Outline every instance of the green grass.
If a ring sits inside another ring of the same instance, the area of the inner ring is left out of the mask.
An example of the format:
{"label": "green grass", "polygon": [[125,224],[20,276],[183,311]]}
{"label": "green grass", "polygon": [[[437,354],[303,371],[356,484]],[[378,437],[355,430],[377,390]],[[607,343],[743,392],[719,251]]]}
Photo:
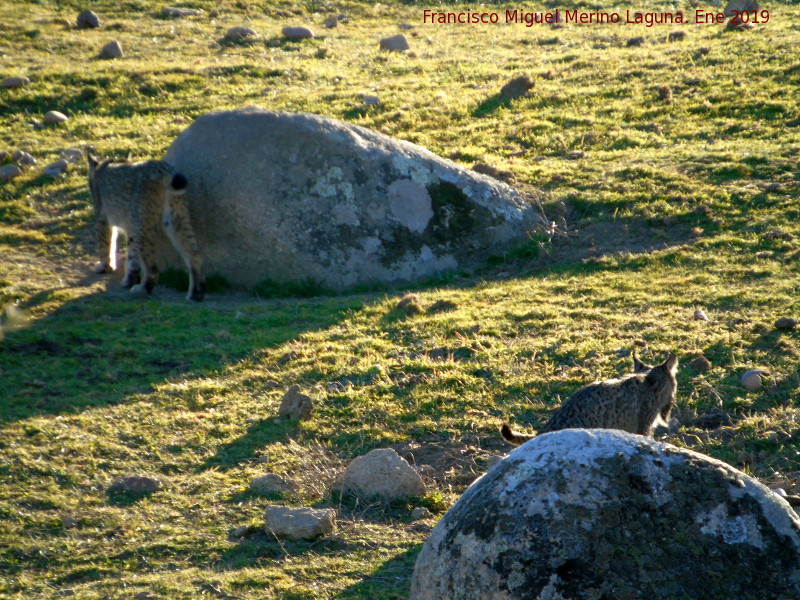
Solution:
{"label": "green grass", "polygon": [[[422,7],[404,4],[187,2],[206,11],[202,18],[162,19],[157,1],[7,3],[0,55],[0,76],[27,75],[29,87],[0,91],[0,151],[28,150],[39,163],[0,190],[0,596],[11,598],[129,598],[146,591],[153,598],[406,598],[413,561],[435,522],[475,477],[506,450],[496,431],[502,420],[535,430],[578,386],[629,371],[633,344],[648,363],[675,351],[681,358],[675,428],[660,438],[723,459],[772,484],[799,491],[800,333],[772,328],[779,316],[800,317],[798,119],[800,112],[800,7],[776,4],[769,25],[731,34],[712,26],[572,26],[567,28],[421,25]],[[520,189],[547,191],[546,211],[559,233],[552,238],[538,234],[517,251],[496,258],[478,275],[450,274],[418,286],[420,311],[412,315],[395,307],[404,289],[361,290],[350,295],[319,296],[314,281],[292,287],[265,281],[256,295],[242,293],[217,280],[201,306],[183,302],[184,278],[173,273],[149,300],[131,300],[110,280],[91,274],[95,244],[83,164],[54,181],[38,174],[66,148],[93,145],[102,156],[161,157],[177,134],[205,111],[246,105],[314,112],[354,122],[420,144],[468,166],[480,161],[513,173]],[[330,492],[346,460],[387,445],[435,470],[425,498],[387,506],[369,505]],[[265,500],[248,492],[249,479],[271,471],[299,481],[300,491],[286,503],[337,507],[340,529],[324,541],[298,542],[271,539],[260,528]],[[282,395],[294,383],[315,399],[317,411],[310,422],[274,422]],[[165,489],[139,499],[108,495],[109,482],[129,472],[162,477]],[[376,42],[404,21],[420,26],[408,34],[414,54],[380,53]],[[501,102],[497,92],[507,80],[524,72],[537,80],[530,96]],[[318,31],[315,40],[269,46],[282,26],[303,24]],[[73,31],[60,24],[90,5],[105,24],[100,30]],[[256,43],[219,45],[226,28],[244,23],[262,34]],[[695,419],[716,409],[730,414],[733,425],[704,432]],[[747,393],[738,380],[749,367],[770,371],[761,390]],[[116,61],[95,60],[99,47],[116,37],[127,55]],[[61,127],[32,127],[51,108],[71,117]],[[343,13],[351,20],[330,31],[320,26],[326,15]],[[412,524],[409,512],[418,505],[434,510],[434,518]],[[713,363],[705,373],[687,366],[701,352]],[[625,48],[626,39],[642,34],[648,40],[641,48]],[[686,41],[666,43],[674,28],[687,31]],[[673,88],[671,104],[658,99],[661,85]],[[363,106],[363,94],[379,95],[380,106]],[[692,320],[696,307],[707,312],[710,322]]]}

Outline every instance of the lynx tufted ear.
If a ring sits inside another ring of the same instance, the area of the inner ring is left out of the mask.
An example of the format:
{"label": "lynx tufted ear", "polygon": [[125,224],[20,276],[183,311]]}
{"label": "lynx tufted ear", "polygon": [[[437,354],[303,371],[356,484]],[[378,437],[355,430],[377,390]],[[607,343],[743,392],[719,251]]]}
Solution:
{"label": "lynx tufted ear", "polygon": [[663,364],[664,368],[671,372],[673,376],[676,374],[678,365],[678,360],[677,356],[673,353]]}
{"label": "lynx tufted ear", "polygon": [[649,369],[649,366],[640,361],[637,355],[635,349],[632,354],[633,360],[633,372],[638,373],[643,372]]}

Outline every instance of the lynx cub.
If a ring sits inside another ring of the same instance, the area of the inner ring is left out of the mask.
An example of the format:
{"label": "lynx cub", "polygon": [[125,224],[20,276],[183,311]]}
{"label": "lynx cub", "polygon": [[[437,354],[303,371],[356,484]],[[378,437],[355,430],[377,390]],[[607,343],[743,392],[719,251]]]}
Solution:
{"label": "lynx cub", "polygon": [[[653,429],[658,423],[666,424],[673,404],[677,385],[675,377],[678,364],[677,357],[673,354],[663,364],[653,367],[644,364],[634,355],[634,373],[622,377],[594,383],[578,390],[553,415],[550,420],[538,433],[540,434],[568,428],[595,428],[616,429],[642,435],[651,435]],[[507,423],[501,427],[501,436],[512,445],[520,445],[534,437],[516,434]]]}
{"label": "lynx cub", "polygon": [[127,233],[128,249],[123,287],[130,288],[133,293],[151,293],[158,276],[156,249],[156,232],[162,227],[189,269],[190,285],[187,300],[201,301],[204,295],[205,285],[202,269],[202,260],[191,225],[184,193],[187,183],[186,178],[163,161],[129,162],[113,162],[107,159],[102,161],[89,154],[89,185],[93,200],[97,231],[100,261],[95,268],[96,273],[108,273],[116,270],[116,239],[119,228]]}

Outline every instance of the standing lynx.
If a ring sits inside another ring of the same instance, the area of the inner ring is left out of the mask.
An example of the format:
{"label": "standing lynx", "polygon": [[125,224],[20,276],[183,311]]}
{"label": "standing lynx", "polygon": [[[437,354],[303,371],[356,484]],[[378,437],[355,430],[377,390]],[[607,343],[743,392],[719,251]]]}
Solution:
{"label": "standing lynx", "polygon": [[89,185],[93,200],[97,231],[100,261],[95,268],[96,273],[108,273],[116,270],[116,239],[119,228],[127,234],[128,250],[123,286],[135,293],[151,293],[158,277],[156,242],[158,231],[163,229],[189,269],[190,283],[187,299],[197,301],[203,300],[205,285],[202,270],[202,260],[191,225],[185,197],[186,178],[163,161],[127,162],[113,162],[107,159],[102,161],[89,154]]}
{"label": "standing lynx", "polygon": [[[658,423],[666,424],[673,404],[677,386],[675,376],[678,364],[677,357],[673,354],[663,364],[653,367],[643,364],[634,354],[634,373],[623,377],[594,383],[578,390],[553,415],[550,420],[538,433],[540,434],[568,428],[592,428],[615,429],[641,435],[651,435],[653,429]],[[516,434],[507,423],[502,425],[501,436],[511,444],[520,445],[534,437]]]}

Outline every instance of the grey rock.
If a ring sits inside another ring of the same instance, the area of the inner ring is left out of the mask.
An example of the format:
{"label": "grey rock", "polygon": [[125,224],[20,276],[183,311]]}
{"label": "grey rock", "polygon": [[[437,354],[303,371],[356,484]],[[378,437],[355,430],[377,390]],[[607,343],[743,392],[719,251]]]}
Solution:
{"label": "grey rock", "polygon": [[70,163],[66,159],[61,159],[45,166],[43,170],[43,174],[51,177],[55,177],[62,174],[66,172]]}
{"label": "grey rock", "polygon": [[795,319],[787,317],[781,317],[775,322],[774,327],[781,330],[791,330],[796,328],[799,322]]}
{"label": "grey rock", "polygon": [[190,16],[201,16],[205,13],[199,9],[193,9],[177,7],[170,7],[164,6],[161,11],[161,16],[168,18],[176,18]]}
{"label": "grey rock", "polygon": [[293,508],[275,505],[265,507],[265,530],[267,534],[273,534],[279,537],[286,537],[296,539],[309,539],[331,534],[336,530],[336,513],[334,509]]}
{"label": "grey rock", "polygon": [[410,517],[412,521],[415,521],[425,519],[431,517],[432,515],[431,511],[425,507],[415,507],[411,512]]}
{"label": "grey rock", "polygon": [[278,495],[297,491],[298,487],[296,483],[288,480],[276,474],[269,474],[254,478],[250,482],[249,486],[251,492],[260,495]]}
{"label": "grey rock", "polygon": [[405,23],[400,23],[398,27],[403,30],[411,30],[415,29],[415,26],[411,24]]}
{"label": "grey rock", "polygon": [[17,165],[8,165],[0,166],[0,181],[5,182],[17,177],[22,173],[21,169]]}
{"label": "grey rock", "polygon": [[37,161],[32,155],[27,152],[20,150],[16,150],[12,156],[12,161],[16,163],[21,166],[30,166],[35,165]]}
{"label": "grey rock", "polygon": [[100,49],[99,58],[104,59],[114,59],[123,57],[124,53],[121,45],[119,41],[115,40],[109,42]]}
{"label": "grey rock", "polygon": [[20,88],[26,85],[30,84],[30,79],[26,77],[20,76],[15,76],[3,79],[0,83],[0,88]]}
{"label": "grey rock", "polygon": [[314,38],[315,36],[314,32],[308,28],[304,27],[284,27],[282,30],[282,34],[285,38],[290,39],[307,39]]}
{"label": "grey rock", "polygon": [[638,47],[644,45],[645,41],[644,37],[638,36],[640,37],[633,37],[628,39],[626,43],[626,47]]}
{"label": "grey rock", "polygon": [[380,100],[378,96],[370,95],[364,95],[363,100],[364,104],[368,106],[375,106],[380,105]]}
{"label": "grey rock", "polygon": [[139,495],[153,493],[161,488],[161,482],[156,479],[144,476],[129,475],[119,478],[113,482],[109,487],[109,491],[118,493],[123,492]]}
{"label": "grey rock", "polygon": [[76,23],[76,28],[81,29],[96,28],[100,27],[100,21],[97,14],[90,10],[84,10],[77,16]]}
{"label": "grey rock", "polygon": [[[614,430],[565,430],[539,436],[517,449],[474,483],[437,525],[419,554],[412,579],[410,600],[442,600],[488,598],[545,600],[623,598],[718,600],[800,598],[800,521],[786,501],[752,478],[722,462],[703,455],[646,438]],[[710,573],[725,574],[709,582]]]}
{"label": "grey rock", "polygon": [[759,4],[757,0],[729,0],[725,7],[724,12],[725,17],[729,17],[733,16],[735,10],[739,13],[759,10]]}
{"label": "grey rock", "polygon": [[367,498],[378,497],[387,500],[409,497],[420,497],[425,495],[425,486],[418,472],[393,449],[375,449],[360,457],[355,458],[347,467],[341,481],[342,488],[354,492]]}
{"label": "grey rock", "polygon": [[44,122],[48,124],[59,124],[67,121],[68,117],[63,113],[55,110],[52,110],[47,112],[44,116]]}
{"label": "grey rock", "polygon": [[[236,287],[251,287],[264,281],[285,282],[314,281],[323,288],[340,291],[362,284],[411,282],[445,271],[476,266],[486,258],[523,242],[539,220],[537,208],[510,186],[447,161],[420,147],[352,124],[315,115],[252,109],[215,112],[202,116],[175,140],[164,159],[186,176],[193,228],[203,251],[206,272],[219,274]],[[164,266],[183,264],[163,237]]]}
{"label": "grey rock", "polygon": [[283,397],[279,410],[279,417],[284,418],[305,420],[310,419],[313,411],[313,400],[308,396],[300,392],[300,385],[293,385],[287,391]]}
{"label": "grey rock", "polygon": [[82,150],[75,148],[66,148],[60,152],[60,156],[68,162],[72,164],[82,162],[84,158],[84,154]]}
{"label": "grey rock", "polygon": [[704,372],[709,370],[712,366],[709,360],[705,356],[701,355],[693,359],[690,363],[689,361],[689,366],[696,371],[700,372]]}
{"label": "grey rock", "polygon": [[325,18],[324,25],[327,28],[333,28],[337,27],[339,23],[339,19],[336,15]]}
{"label": "grey rock", "polygon": [[380,40],[380,49],[390,51],[401,51],[408,50],[410,46],[406,37],[402,34],[398,34],[393,36],[387,37]]}
{"label": "grey rock", "polygon": [[251,28],[242,26],[236,26],[228,29],[223,39],[227,41],[239,41],[256,38],[258,35],[256,31]]}

